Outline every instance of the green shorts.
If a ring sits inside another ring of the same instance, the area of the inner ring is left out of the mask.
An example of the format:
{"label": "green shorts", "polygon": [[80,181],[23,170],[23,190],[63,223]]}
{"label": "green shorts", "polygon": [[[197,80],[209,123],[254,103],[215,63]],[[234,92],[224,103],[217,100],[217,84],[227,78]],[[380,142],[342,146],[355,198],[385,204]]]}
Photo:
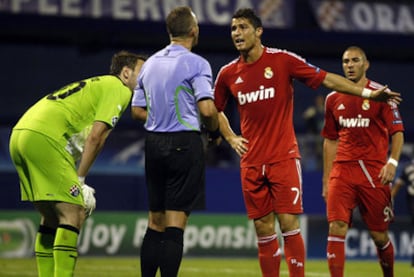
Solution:
{"label": "green shorts", "polygon": [[24,201],[56,201],[84,205],[84,203],[78,179],[75,162],[68,152],[60,145],[55,141],[46,136],[31,130],[13,130],[10,139],[10,152],[11,158],[15,166],[20,180],[21,198]]}

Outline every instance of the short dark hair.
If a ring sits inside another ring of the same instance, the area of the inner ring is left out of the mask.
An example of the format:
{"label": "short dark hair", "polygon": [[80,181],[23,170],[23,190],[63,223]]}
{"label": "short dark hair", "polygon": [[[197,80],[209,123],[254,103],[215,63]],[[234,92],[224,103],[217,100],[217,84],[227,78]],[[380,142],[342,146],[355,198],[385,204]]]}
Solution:
{"label": "short dark hair", "polygon": [[121,73],[123,67],[126,66],[132,69],[134,69],[136,65],[138,60],[143,60],[144,62],[147,58],[146,56],[132,53],[124,50],[121,51],[116,53],[112,57],[109,74],[117,76]]}
{"label": "short dark hair", "polygon": [[166,19],[166,25],[168,33],[172,37],[179,37],[188,35],[190,33],[191,29],[194,25],[194,17],[191,8],[187,6],[182,6],[173,9],[168,15]]}
{"label": "short dark hair", "polygon": [[255,29],[261,27],[263,27],[262,24],[261,18],[257,16],[253,9],[249,8],[241,8],[236,11],[232,18],[234,19],[241,18],[245,18],[252,24]]}
{"label": "short dark hair", "polygon": [[344,54],[346,51],[356,51],[360,52],[361,55],[364,60],[367,60],[367,56],[365,52],[361,47],[357,46],[353,46],[355,45],[347,47],[345,51],[344,50]]}

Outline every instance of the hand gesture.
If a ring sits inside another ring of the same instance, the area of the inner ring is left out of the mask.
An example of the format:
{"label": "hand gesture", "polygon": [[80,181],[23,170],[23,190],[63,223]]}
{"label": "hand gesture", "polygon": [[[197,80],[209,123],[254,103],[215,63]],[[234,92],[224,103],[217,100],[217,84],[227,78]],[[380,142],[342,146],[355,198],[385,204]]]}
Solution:
{"label": "hand gesture", "polygon": [[231,138],[228,141],[231,146],[236,152],[240,157],[248,151],[247,143],[248,145],[248,140],[244,138],[241,136],[235,136]]}
{"label": "hand gesture", "polygon": [[393,164],[389,163],[387,163],[387,164],[383,166],[378,177],[381,179],[381,183],[385,185],[386,184],[388,184],[393,181],[396,172],[396,168]]}
{"label": "hand gesture", "polygon": [[402,100],[400,93],[394,92],[388,89],[388,86],[384,86],[384,87],[377,90],[373,90],[369,98],[376,101],[385,102],[390,101],[396,104],[400,104],[400,103]]}

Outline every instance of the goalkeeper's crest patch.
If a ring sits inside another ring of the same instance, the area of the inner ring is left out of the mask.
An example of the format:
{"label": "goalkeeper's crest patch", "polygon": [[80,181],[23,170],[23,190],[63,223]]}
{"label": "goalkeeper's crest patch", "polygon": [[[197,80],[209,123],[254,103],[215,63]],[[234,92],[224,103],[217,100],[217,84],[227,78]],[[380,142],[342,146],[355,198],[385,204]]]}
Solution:
{"label": "goalkeeper's crest patch", "polygon": [[73,185],[70,189],[69,191],[72,196],[76,197],[80,194],[80,190],[78,186],[77,185]]}

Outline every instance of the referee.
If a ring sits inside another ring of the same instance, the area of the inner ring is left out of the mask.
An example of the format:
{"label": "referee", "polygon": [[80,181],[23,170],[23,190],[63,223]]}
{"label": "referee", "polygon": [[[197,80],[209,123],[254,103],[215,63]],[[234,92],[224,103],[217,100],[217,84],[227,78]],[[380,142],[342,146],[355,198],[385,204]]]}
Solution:
{"label": "referee", "polygon": [[204,208],[205,159],[201,135],[201,127],[203,123],[209,132],[210,143],[219,143],[217,111],[213,102],[211,65],[203,58],[190,51],[198,43],[199,29],[196,17],[190,8],[186,6],[173,9],[166,18],[166,25],[170,40],[170,44],[150,57],[143,66],[132,101],[132,115],[134,119],[144,121],[147,132],[145,150],[145,167],[149,205],[148,227],[141,248],[141,273],[143,277],[155,276],[159,267],[162,276],[177,276],[182,258],[183,248],[183,235],[191,210]]}

